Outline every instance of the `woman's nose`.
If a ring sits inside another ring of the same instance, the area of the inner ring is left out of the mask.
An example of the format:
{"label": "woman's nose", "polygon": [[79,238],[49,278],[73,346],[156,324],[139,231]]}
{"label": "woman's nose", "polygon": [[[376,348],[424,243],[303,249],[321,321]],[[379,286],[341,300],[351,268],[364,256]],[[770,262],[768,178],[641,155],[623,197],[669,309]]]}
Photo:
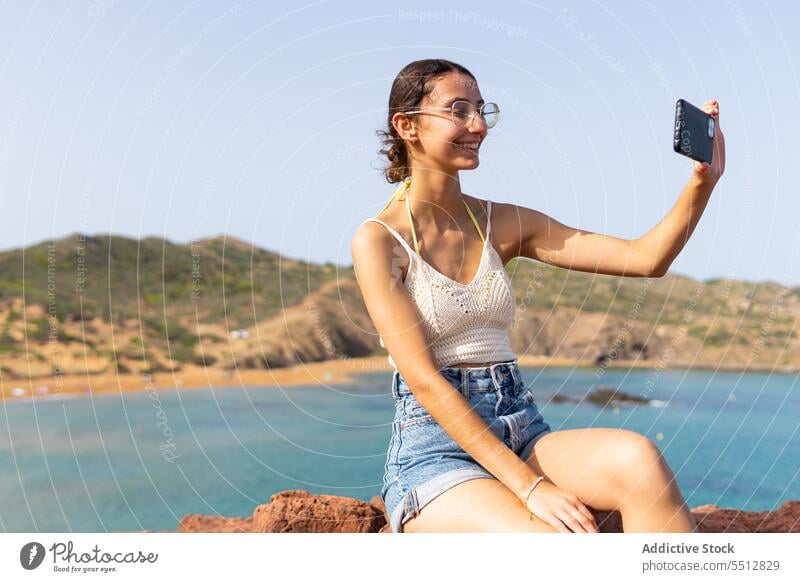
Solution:
{"label": "woman's nose", "polygon": [[486,123],[482,116],[476,112],[472,117],[467,127],[471,132],[478,133],[482,133],[486,132],[488,128]]}

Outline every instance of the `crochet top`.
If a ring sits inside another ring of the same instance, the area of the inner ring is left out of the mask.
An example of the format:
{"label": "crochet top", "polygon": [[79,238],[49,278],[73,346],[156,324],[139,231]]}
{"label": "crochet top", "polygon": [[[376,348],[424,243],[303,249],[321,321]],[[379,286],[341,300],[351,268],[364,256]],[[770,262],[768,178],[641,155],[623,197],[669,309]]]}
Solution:
{"label": "crochet top", "polygon": [[[478,363],[513,360],[517,357],[511,349],[508,330],[515,316],[515,298],[510,279],[500,256],[491,243],[491,201],[487,200],[487,222],[485,239],[468,205],[464,202],[467,211],[484,243],[479,266],[472,280],[467,285],[454,280],[438,271],[421,257],[407,196],[405,196],[406,208],[416,249],[416,253],[396,230],[377,218],[368,218],[363,222],[372,221],[382,224],[408,252],[410,259],[404,285],[421,319],[426,336],[440,370],[455,363]],[[386,206],[408,187],[407,180],[395,193]],[[395,361],[389,354],[388,363],[397,371]],[[385,348],[382,336],[379,344]]]}

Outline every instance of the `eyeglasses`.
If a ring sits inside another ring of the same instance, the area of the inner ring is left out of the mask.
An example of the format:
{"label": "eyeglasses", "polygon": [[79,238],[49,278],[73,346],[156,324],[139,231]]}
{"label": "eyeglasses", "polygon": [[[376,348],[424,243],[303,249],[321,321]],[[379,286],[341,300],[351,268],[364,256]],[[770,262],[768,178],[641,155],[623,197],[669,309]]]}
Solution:
{"label": "eyeglasses", "polygon": [[452,116],[453,123],[459,127],[466,127],[471,124],[477,112],[480,113],[482,119],[488,128],[494,127],[498,123],[500,110],[496,103],[485,103],[477,110],[471,102],[462,100],[457,100],[451,104],[450,108],[431,108],[408,111],[403,112],[409,114],[423,113],[433,111],[450,111]]}

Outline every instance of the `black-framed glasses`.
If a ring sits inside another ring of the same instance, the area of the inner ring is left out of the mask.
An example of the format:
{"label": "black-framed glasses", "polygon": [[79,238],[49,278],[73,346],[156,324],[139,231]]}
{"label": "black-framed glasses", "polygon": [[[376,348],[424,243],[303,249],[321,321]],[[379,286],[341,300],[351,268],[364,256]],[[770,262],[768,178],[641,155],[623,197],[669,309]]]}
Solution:
{"label": "black-framed glasses", "polygon": [[478,112],[488,128],[494,127],[498,123],[500,113],[499,106],[494,102],[485,103],[477,110],[471,102],[463,100],[457,100],[452,103],[450,107],[446,108],[429,108],[407,111],[402,113],[409,114],[423,113],[433,111],[450,111],[452,116],[453,123],[459,127],[468,127],[471,123]]}

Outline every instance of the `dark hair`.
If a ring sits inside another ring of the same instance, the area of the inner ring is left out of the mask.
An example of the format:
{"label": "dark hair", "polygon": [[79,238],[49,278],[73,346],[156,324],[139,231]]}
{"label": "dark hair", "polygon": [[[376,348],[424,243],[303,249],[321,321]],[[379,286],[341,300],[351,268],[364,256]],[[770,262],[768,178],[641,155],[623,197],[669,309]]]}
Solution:
{"label": "dark hair", "polygon": [[377,152],[388,157],[389,163],[383,170],[388,183],[400,182],[410,175],[408,152],[406,145],[391,123],[392,116],[397,112],[417,108],[425,97],[431,93],[437,81],[448,73],[455,72],[464,74],[476,81],[471,72],[461,65],[445,59],[425,59],[411,62],[400,71],[392,84],[389,99],[387,122],[387,130],[379,130],[375,133],[382,138],[382,148]]}

